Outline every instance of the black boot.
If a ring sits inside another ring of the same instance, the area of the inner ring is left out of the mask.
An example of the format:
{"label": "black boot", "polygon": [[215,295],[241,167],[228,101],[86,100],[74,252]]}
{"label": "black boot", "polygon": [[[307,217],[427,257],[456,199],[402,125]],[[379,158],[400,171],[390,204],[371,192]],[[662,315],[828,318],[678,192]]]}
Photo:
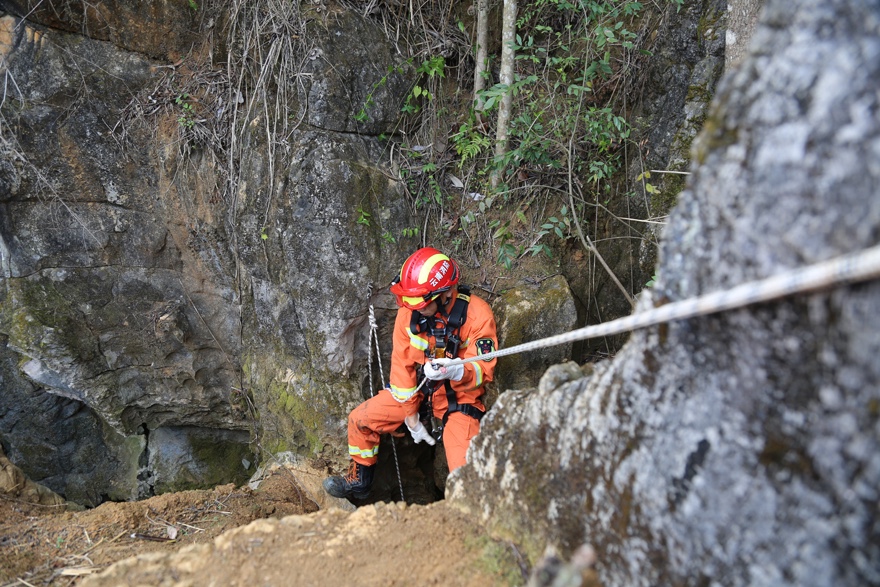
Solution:
{"label": "black boot", "polygon": [[348,472],[345,476],[335,476],[329,477],[323,481],[323,487],[327,493],[334,497],[343,498],[353,497],[356,499],[364,499],[369,496],[374,474],[375,465],[371,466],[363,465],[352,460]]}

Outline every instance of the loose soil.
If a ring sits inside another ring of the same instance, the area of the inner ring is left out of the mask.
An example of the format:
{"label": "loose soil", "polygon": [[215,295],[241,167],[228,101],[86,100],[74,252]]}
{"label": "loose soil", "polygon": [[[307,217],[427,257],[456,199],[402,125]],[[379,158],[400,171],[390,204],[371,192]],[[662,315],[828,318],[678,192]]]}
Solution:
{"label": "loose soil", "polygon": [[0,496],[0,587],[20,586],[227,585],[436,585],[479,586],[524,584],[524,569],[514,546],[492,540],[471,519],[442,501],[427,506],[380,502],[348,512],[333,506],[319,510],[286,469],[281,468],[268,475],[256,489],[226,485],[212,489],[160,495],[140,502],[107,503],[90,510],[71,512],[27,503]]}

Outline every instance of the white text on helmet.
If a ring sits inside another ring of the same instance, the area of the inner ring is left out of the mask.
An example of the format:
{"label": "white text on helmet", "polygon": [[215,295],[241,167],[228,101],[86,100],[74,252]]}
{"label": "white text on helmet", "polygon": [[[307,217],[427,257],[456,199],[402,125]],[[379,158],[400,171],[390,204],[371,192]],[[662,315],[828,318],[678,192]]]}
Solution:
{"label": "white text on helmet", "polygon": [[444,261],[440,266],[430,281],[432,287],[437,286],[442,278],[444,277],[448,270],[450,265],[448,261]]}

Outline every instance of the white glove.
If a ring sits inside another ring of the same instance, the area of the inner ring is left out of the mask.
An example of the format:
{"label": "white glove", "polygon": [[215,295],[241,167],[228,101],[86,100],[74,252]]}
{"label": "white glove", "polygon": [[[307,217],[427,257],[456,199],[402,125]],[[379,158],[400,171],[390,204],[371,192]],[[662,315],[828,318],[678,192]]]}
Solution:
{"label": "white glove", "polygon": [[435,445],[436,441],[428,432],[421,422],[422,421],[417,421],[415,427],[411,428],[407,422],[407,426],[416,444],[424,441],[431,446]]}
{"label": "white glove", "polygon": [[429,380],[436,381],[447,379],[455,381],[460,381],[464,374],[464,365],[462,364],[447,366],[452,359],[444,358],[436,358],[424,364],[424,374]]}

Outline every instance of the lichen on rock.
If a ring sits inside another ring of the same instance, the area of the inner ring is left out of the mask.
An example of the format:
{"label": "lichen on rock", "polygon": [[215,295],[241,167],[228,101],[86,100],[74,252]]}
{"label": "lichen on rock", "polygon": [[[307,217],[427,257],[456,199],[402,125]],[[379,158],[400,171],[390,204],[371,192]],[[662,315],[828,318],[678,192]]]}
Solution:
{"label": "lichen on rock", "polygon": [[[880,283],[869,282],[637,331],[615,359],[597,364],[590,378],[502,394],[469,452],[470,463],[451,476],[446,497],[499,532],[524,545],[534,561],[548,542],[569,556],[584,542],[596,549],[599,580],[610,585],[860,585],[880,582],[876,500],[880,479],[880,440],[876,410],[880,377],[877,360]],[[873,164],[878,155],[877,81],[880,77],[880,7],[875,3],[805,1],[768,3],[750,54],[722,82],[706,128],[698,140],[699,161],[665,231],[655,295],[642,298],[643,307],[711,292],[874,245],[880,226],[880,168]]]}

